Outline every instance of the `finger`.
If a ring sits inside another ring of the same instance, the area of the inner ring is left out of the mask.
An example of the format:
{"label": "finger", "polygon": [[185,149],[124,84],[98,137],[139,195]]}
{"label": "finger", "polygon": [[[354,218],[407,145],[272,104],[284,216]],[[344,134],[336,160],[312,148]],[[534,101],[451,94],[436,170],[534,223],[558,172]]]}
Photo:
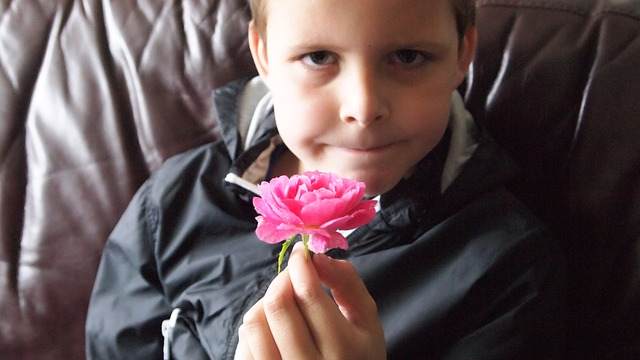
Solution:
{"label": "finger", "polygon": [[295,301],[288,268],[276,276],[267,290],[263,299],[264,312],[268,322],[270,330],[272,334],[281,356],[284,359],[299,359],[318,358],[318,352],[305,321]]}
{"label": "finger", "polygon": [[336,304],[324,290],[311,260],[305,253],[301,243],[296,243],[288,263],[289,272],[297,305],[305,319],[317,347],[323,355],[341,351],[344,344],[345,333],[350,325],[341,313]]}
{"label": "finger", "polygon": [[280,359],[280,354],[272,335],[264,311],[261,299],[243,316],[243,323],[240,329],[240,337],[245,340],[251,355],[253,359],[259,360],[263,359],[267,360]]}
{"label": "finger", "polygon": [[244,332],[242,326],[241,326],[239,330],[239,340],[234,357],[234,360],[254,360],[252,356],[249,348],[245,339]]}
{"label": "finger", "polygon": [[313,262],[319,278],[322,283],[330,289],[333,297],[344,317],[357,326],[365,328],[370,328],[379,324],[377,306],[356,270],[350,262],[342,260],[335,260],[323,254],[318,254],[313,257]]}

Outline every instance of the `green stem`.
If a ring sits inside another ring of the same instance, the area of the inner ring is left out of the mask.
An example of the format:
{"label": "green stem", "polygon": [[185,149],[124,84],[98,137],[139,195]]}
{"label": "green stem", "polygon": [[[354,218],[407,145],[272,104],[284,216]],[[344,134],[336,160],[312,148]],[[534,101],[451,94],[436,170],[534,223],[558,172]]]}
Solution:
{"label": "green stem", "polygon": [[287,251],[290,246],[293,242],[294,238],[295,240],[296,235],[294,235],[283,243],[278,258],[278,273],[280,273],[282,269],[282,264]]}
{"label": "green stem", "polygon": [[309,236],[308,234],[304,234],[302,237],[305,253],[305,259],[308,259],[309,257],[309,251],[310,253],[308,246]]}

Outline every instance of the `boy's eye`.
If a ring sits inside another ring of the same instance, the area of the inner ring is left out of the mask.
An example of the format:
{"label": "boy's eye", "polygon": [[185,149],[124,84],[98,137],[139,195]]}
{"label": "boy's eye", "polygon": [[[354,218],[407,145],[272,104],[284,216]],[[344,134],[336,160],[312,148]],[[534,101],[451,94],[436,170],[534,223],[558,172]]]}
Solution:
{"label": "boy's eye", "polygon": [[418,50],[402,49],[403,50],[398,50],[392,53],[390,61],[395,64],[416,66],[422,64],[428,60],[428,56],[424,53]]}
{"label": "boy's eye", "polygon": [[327,51],[317,51],[305,55],[301,58],[304,64],[317,67],[318,66],[324,66],[332,64],[336,61],[333,55]]}

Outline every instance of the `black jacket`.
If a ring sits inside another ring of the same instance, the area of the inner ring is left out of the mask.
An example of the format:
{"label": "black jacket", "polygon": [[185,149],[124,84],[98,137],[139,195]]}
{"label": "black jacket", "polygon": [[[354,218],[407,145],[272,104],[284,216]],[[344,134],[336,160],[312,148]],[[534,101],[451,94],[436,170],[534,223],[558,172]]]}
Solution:
{"label": "black jacket", "polygon": [[[389,358],[404,359],[535,359],[562,358],[564,278],[561,254],[544,227],[503,185],[514,175],[512,163],[487,136],[481,135],[475,153],[443,195],[439,190],[439,179],[448,143],[448,136],[420,163],[414,174],[381,197],[382,209],[371,223],[349,234],[350,249],[346,252],[333,251],[332,256],[348,258],[355,265],[376,301],[384,328]],[[223,181],[228,172],[241,173],[276,135],[272,115],[265,119],[252,148],[242,152],[235,124],[234,102],[240,87],[236,84],[218,91],[217,98],[224,139],[172,157],[141,187],[105,245],[88,312],[86,346],[88,359],[162,359],[163,338],[160,325],[177,308],[181,309],[172,338],[171,352],[176,359],[232,359],[237,343],[237,331],[243,315],[264,293],[276,271],[276,255],[280,247],[259,242],[254,234],[256,223],[250,192]]]}

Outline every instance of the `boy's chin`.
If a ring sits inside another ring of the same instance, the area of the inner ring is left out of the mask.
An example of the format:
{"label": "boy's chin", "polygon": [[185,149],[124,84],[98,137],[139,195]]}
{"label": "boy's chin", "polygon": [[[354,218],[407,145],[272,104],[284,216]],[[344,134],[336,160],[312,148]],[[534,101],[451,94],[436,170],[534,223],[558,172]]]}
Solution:
{"label": "boy's chin", "polygon": [[369,198],[372,198],[385,193],[386,192],[392,189],[396,184],[394,183],[395,184],[387,185],[388,184],[380,185],[371,185],[367,184],[366,193],[365,191],[365,196]]}
{"label": "boy's chin", "polygon": [[410,175],[410,173],[396,173],[381,166],[381,167],[374,169],[353,169],[337,168],[325,169],[321,171],[332,172],[340,176],[363,182],[366,184],[365,195],[370,198],[380,195],[394,188],[402,179],[402,178]]}
{"label": "boy's chin", "polygon": [[366,188],[365,193],[367,197],[374,197],[385,193],[393,189],[402,179],[410,177],[413,173],[415,168],[412,167],[405,171],[397,173],[393,171],[378,171],[371,173],[367,172],[365,173],[353,174],[353,178],[363,182],[366,184]]}
{"label": "boy's chin", "polygon": [[382,194],[392,189],[400,181],[402,177],[388,176],[388,174],[384,174],[387,176],[361,176],[356,179],[363,182],[366,184],[366,189],[365,193],[367,197],[374,197]]}

